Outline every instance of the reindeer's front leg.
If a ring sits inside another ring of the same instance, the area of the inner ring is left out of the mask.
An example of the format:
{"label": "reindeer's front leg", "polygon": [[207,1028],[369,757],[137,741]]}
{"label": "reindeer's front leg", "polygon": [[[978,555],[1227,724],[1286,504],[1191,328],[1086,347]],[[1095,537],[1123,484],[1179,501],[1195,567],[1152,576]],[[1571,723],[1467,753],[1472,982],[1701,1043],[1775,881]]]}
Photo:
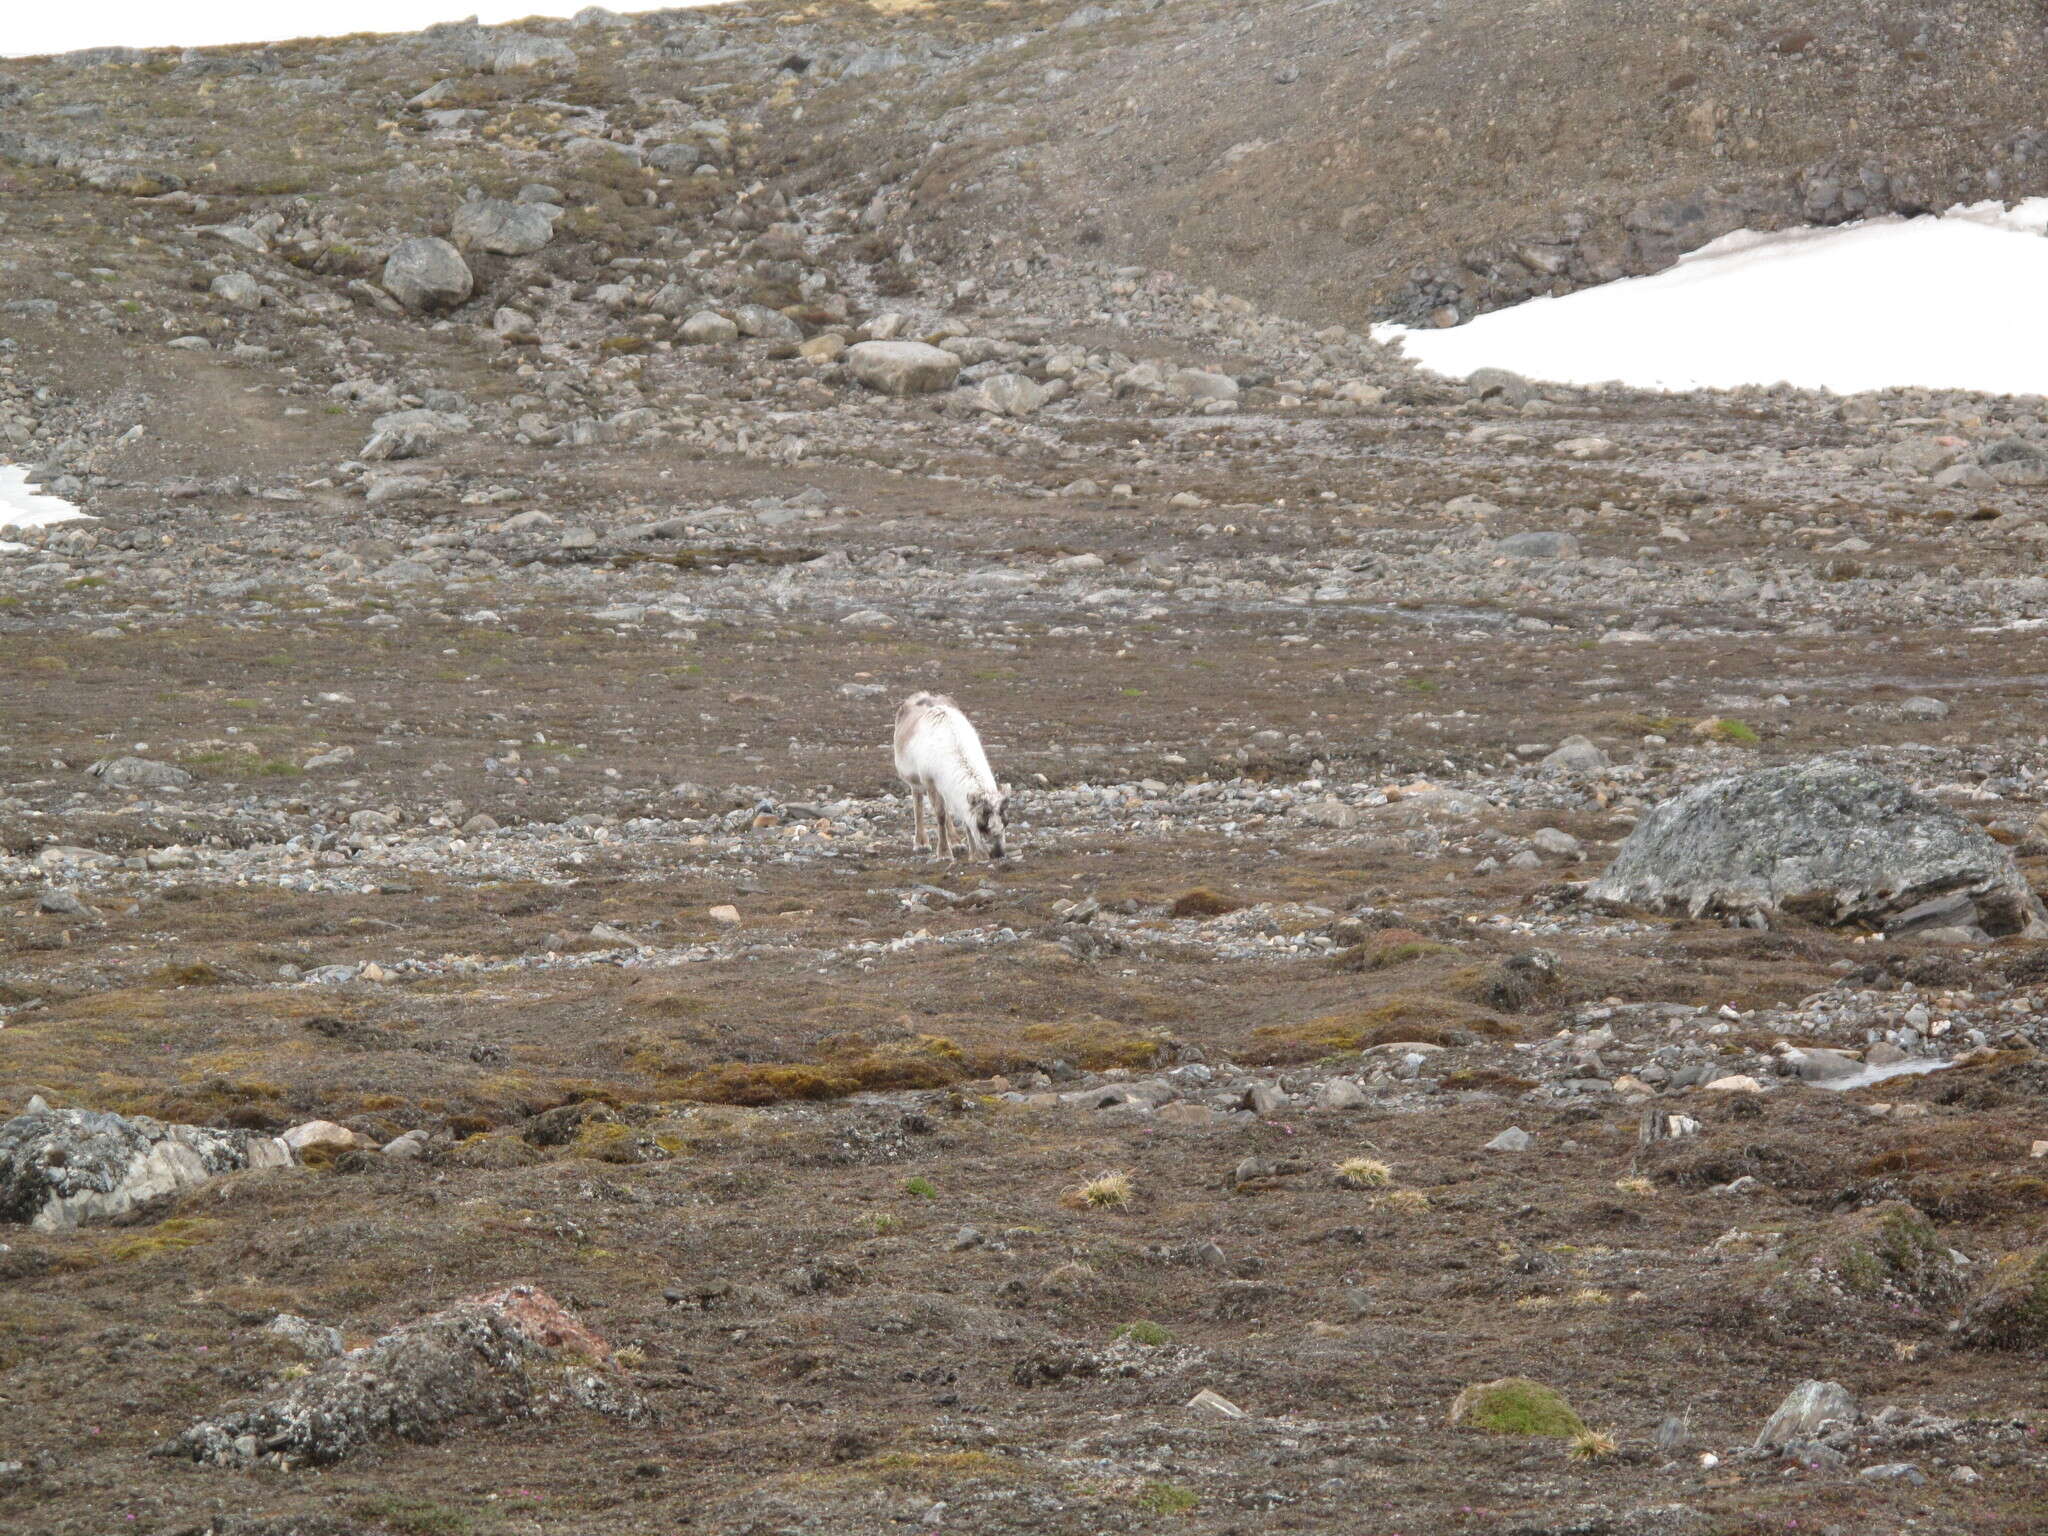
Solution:
{"label": "reindeer's front leg", "polygon": [[938,847],[940,856],[948,861],[954,858],[953,835],[951,821],[945,801],[935,794],[933,800],[933,811],[938,831]]}

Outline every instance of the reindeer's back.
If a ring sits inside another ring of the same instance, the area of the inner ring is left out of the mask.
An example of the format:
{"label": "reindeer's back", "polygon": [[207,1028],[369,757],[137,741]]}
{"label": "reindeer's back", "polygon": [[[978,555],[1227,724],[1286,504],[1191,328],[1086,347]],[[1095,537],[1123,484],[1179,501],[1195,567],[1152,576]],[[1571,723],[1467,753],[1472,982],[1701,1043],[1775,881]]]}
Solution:
{"label": "reindeer's back", "polygon": [[896,711],[893,744],[895,764],[900,777],[910,778],[912,744],[919,735],[940,725],[948,715],[964,724],[964,718],[949,698],[926,691],[921,691],[904,700]]}

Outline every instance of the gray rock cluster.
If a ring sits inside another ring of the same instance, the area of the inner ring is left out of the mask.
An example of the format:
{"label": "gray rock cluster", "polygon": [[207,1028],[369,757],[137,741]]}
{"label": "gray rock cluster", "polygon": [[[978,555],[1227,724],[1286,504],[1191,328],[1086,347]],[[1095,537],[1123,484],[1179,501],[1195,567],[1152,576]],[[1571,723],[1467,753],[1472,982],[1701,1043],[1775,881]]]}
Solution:
{"label": "gray rock cluster", "polygon": [[24,1223],[41,1230],[63,1230],[88,1222],[114,1220],[225,1172],[288,1164],[292,1153],[277,1139],[250,1132],[181,1125],[90,1110],[53,1110],[34,1100],[29,1111],[0,1124],[0,1222]]}
{"label": "gray rock cluster", "polygon": [[282,1468],[331,1465],[378,1441],[438,1442],[466,1425],[485,1425],[578,1407],[634,1423],[647,1418],[648,1405],[612,1364],[610,1348],[544,1291],[522,1286],[465,1300],[327,1362],[278,1391],[199,1421],[156,1449],[158,1455],[229,1467],[267,1465]]}

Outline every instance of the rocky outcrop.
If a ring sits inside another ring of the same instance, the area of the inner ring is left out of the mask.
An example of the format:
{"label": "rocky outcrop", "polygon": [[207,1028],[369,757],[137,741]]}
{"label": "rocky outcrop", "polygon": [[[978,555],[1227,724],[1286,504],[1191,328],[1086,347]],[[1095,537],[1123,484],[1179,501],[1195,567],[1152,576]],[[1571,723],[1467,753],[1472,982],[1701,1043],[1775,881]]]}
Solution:
{"label": "rocky outcrop", "polygon": [[41,1230],[65,1230],[87,1222],[115,1220],[151,1203],[230,1171],[288,1164],[292,1153],[275,1138],[250,1132],[168,1124],[153,1119],[78,1109],[52,1110],[33,1100],[31,1110],[0,1125],[0,1222],[24,1223]]}
{"label": "rocky outcrop", "polygon": [[1587,893],[1595,900],[1639,907],[1741,916],[1782,911],[1828,924],[1867,923],[1898,935],[1956,928],[1976,938],[2048,934],[2048,914],[2003,846],[1949,808],[1873,770],[1840,760],[1822,759],[1803,764],[1759,770],[1702,783],[1655,807],[1630,834],[1609,868]]}
{"label": "rocky outcrop", "polygon": [[617,1370],[607,1344],[546,1293],[531,1287],[515,1287],[464,1300],[325,1363],[266,1397],[237,1404],[193,1425],[157,1448],[155,1454],[223,1466],[317,1467],[331,1465],[378,1441],[441,1442],[467,1425],[493,1424],[578,1407],[636,1423],[650,1413],[644,1399]]}

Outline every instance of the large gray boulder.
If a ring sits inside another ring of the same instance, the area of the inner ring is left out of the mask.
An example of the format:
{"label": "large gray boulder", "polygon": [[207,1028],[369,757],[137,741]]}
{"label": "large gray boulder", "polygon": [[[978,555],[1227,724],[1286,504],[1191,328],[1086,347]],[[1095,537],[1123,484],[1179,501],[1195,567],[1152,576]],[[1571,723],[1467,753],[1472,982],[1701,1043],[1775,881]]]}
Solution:
{"label": "large gray boulder", "polygon": [[619,1370],[606,1343],[544,1292],[522,1286],[461,1301],[320,1365],[261,1398],[236,1403],[158,1446],[154,1454],[228,1467],[266,1465],[282,1469],[331,1465],[374,1443],[392,1440],[437,1444],[464,1428],[543,1416],[572,1405],[636,1423],[649,1416],[646,1402]]}
{"label": "large gray boulder", "polygon": [[452,233],[457,246],[511,256],[530,254],[546,246],[554,236],[555,206],[536,202],[517,202],[493,198],[478,198],[461,203],[452,220]]}
{"label": "large gray boulder", "polygon": [[230,1171],[289,1164],[293,1155],[277,1138],[250,1132],[180,1125],[89,1110],[52,1110],[33,1100],[31,1110],[0,1124],[0,1220],[50,1231],[67,1230],[84,1222],[115,1220],[143,1206]]}
{"label": "large gray boulder", "polygon": [[469,298],[474,288],[473,275],[459,251],[447,241],[436,237],[421,237],[404,241],[394,249],[383,268],[382,287],[404,306],[418,311],[457,306]]}
{"label": "large gray boulder", "polygon": [[963,364],[959,356],[919,341],[864,341],[849,348],[843,360],[855,379],[865,386],[887,394],[902,396],[939,391],[951,387]]}
{"label": "large gray boulder", "polygon": [[2048,936],[2048,914],[2005,849],[1958,813],[1873,770],[1840,759],[1818,759],[1803,764],[1758,770],[1698,784],[1656,807],[1640,821],[1589,894],[1594,900],[1659,909],[1735,915],[1782,911],[1830,924],[1870,923],[1895,935],[1957,927],[1982,937]]}
{"label": "large gray boulder", "polygon": [[1758,1449],[1775,1450],[1811,1438],[1830,1424],[1854,1425],[1858,1414],[1855,1398],[1838,1382],[1809,1379],[1790,1392],[1758,1434],[1755,1444]]}

